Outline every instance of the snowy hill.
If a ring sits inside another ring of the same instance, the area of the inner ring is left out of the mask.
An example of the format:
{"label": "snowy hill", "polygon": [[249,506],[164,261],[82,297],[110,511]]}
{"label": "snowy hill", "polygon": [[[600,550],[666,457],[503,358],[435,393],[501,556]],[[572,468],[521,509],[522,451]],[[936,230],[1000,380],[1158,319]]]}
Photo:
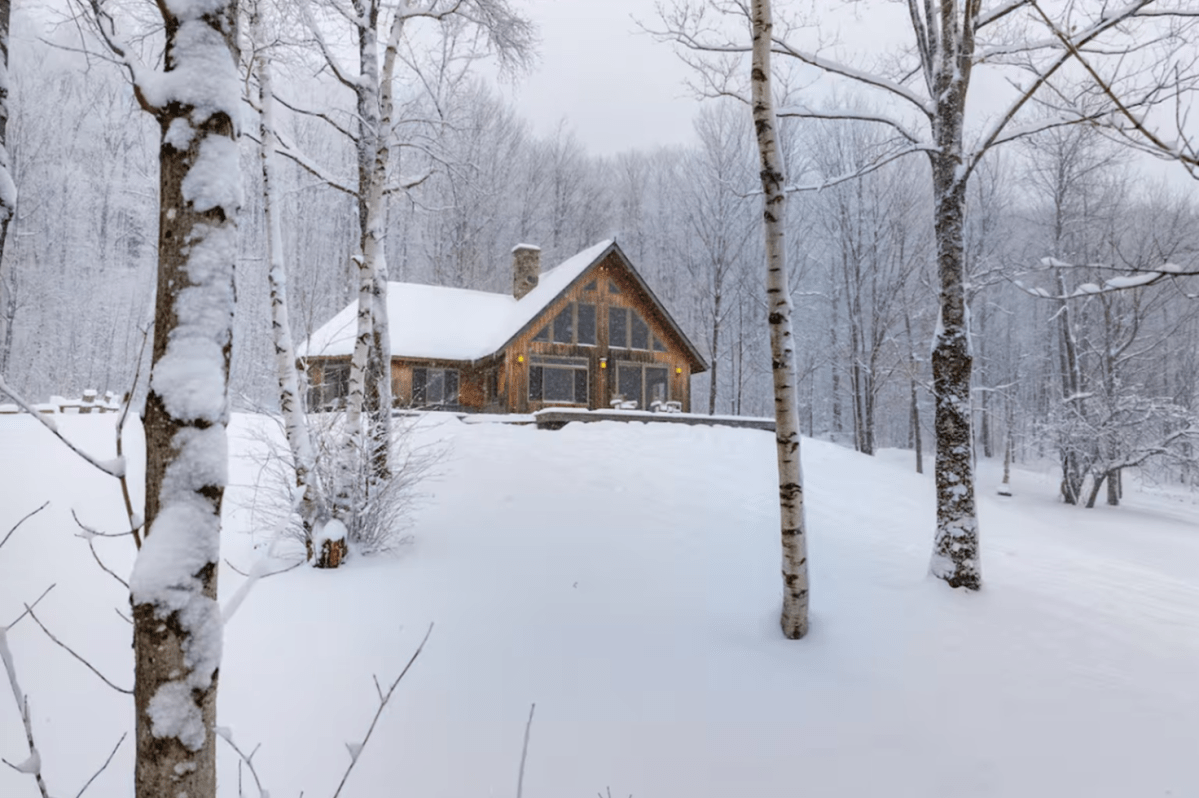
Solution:
{"label": "snowy hill", "polygon": [[[343,796],[513,796],[529,704],[536,701],[524,787],[526,798],[587,798],[608,786],[621,797],[960,796],[1199,797],[1199,505],[1139,493],[1124,507],[1086,511],[1057,505],[1047,475],[1016,470],[1014,498],[981,496],[985,590],[970,596],[927,579],[934,496],[930,479],[911,472],[907,453],[868,458],[821,442],[804,441],[814,609],[812,633],[801,643],[781,639],[773,441],[769,433],[737,429],[600,423],[549,431],[440,418],[419,435],[447,438],[453,449],[416,520],[412,543],[392,559],[353,560],[336,573],[301,569],[261,582],[227,627],[218,719],[246,751],[262,743],[254,762],[272,795],[331,796],[349,759],[344,744],[360,742],[377,703],[371,675],[390,681],[433,621],[433,636],[382,719]],[[0,417],[0,533],[47,498],[54,502],[0,550],[0,623],[6,623],[51,582],[59,584],[39,608],[39,617],[122,687],[132,684],[129,628],[112,607],[128,611],[121,586],[95,566],[69,515],[73,506],[87,522],[119,530],[122,504],[112,482],[72,457],[26,418]],[[131,700],[107,689],[26,621],[10,635],[54,794],[74,794],[131,723]],[[244,504],[258,466],[238,459],[228,501],[224,556],[243,569],[256,557]],[[111,450],[111,417],[64,417],[62,428],[102,454]],[[124,797],[132,788],[129,742],[87,795]],[[20,760],[25,750],[18,718],[6,693],[0,700],[0,756]],[[97,541],[97,550],[121,573],[132,561],[125,541]],[[0,769],[0,796],[34,796],[31,779]],[[221,748],[222,795],[238,795],[236,758]],[[260,420],[238,416],[233,433],[236,454],[256,446],[244,434]],[[229,596],[243,578],[225,568],[221,594]]]}

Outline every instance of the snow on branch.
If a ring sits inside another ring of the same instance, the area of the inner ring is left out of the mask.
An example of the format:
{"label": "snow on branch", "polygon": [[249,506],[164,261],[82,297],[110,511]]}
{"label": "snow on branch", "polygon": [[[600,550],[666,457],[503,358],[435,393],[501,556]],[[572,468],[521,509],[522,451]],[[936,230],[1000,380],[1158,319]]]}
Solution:
{"label": "snow on branch", "polygon": [[[320,28],[312,16],[310,0],[302,0],[299,4],[304,24],[311,34],[326,63],[337,80],[352,91],[357,91],[361,86],[361,77],[352,75],[342,66],[340,61],[328,45]],[[343,13],[352,24],[358,27],[366,27],[369,23],[365,19],[351,17]],[[343,11],[338,5],[333,4],[338,11]]]}
{"label": "snow on branch", "polygon": [[902,137],[913,144],[922,145],[921,139],[902,122],[892,117],[876,112],[866,113],[842,109],[832,110],[820,110],[796,105],[798,106],[784,106],[776,111],[776,116],[786,118],[799,118],[829,120],[836,120],[859,121],[885,125],[893,129]]}
{"label": "snow on branch", "polygon": [[[1195,147],[1183,142],[1173,145],[1166,142],[1147,127],[1143,119],[1139,118],[1119,97],[1108,80],[1103,79],[1094,67],[1081,53],[1079,44],[1072,41],[1048,16],[1035,0],[1030,0],[1030,4],[1047,27],[1066,49],[1067,54],[1075,59],[1091,77],[1102,92],[1114,105],[1118,113],[1130,122],[1134,130],[1148,141],[1151,149],[1162,156],[1182,162],[1194,177],[1199,178],[1199,152]],[[1134,3],[1135,8],[1126,9],[1126,16],[1154,17],[1159,16],[1199,17],[1199,11],[1183,11],[1167,9],[1141,9],[1147,3]]]}
{"label": "snow on branch", "polygon": [[998,21],[1009,14],[1030,3],[1030,0],[1009,0],[1011,1],[980,15],[975,19],[974,26],[975,31],[979,30],[990,24]]}
{"label": "snow on branch", "polygon": [[12,695],[22,721],[29,753],[25,760],[18,764],[14,764],[0,757],[2,762],[17,771],[33,776],[42,798],[50,797],[41,773],[41,759],[33,732],[28,697],[21,689],[16,669],[15,660],[7,639],[8,632],[27,615],[31,614],[32,610],[56,585],[52,584],[30,605],[26,605],[25,611],[7,626],[0,627],[0,660],[3,664]]}
{"label": "snow on branch", "polygon": [[890,152],[863,166],[845,173],[827,178],[814,183],[791,186],[787,186],[784,190],[788,193],[814,191],[818,192],[837,185],[857,179],[871,173],[896,160],[910,154],[936,150],[932,145],[917,145]]}
{"label": "snow on branch", "polygon": [[8,396],[24,411],[36,419],[56,437],[76,454],[99,470],[117,479],[122,479],[125,474],[125,462],[123,456],[110,460],[99,460],[78,447],[64,436],[58,429],[56,424],[34,408],[31,404],[9,387],[2,376],[0,376],[0,392]]}
{"label": "snow on branch", "polygon": [[[1199,275],[1199,270],[1187,270],[1176,264],[1168,263],[1155,270],[1122,274],[1106,279],[1101,283],[1089,282],[1081,284],[1069,293],[1052,292],[1040,287],[1027,285],[1021,280],[1011,280],[1017,288],[1033,297],[1045,299],[1067,300],[1133,289],[1152,285],[1168,277],[1193,276]],[[1079,264],[1072,264],[1050,257],[1041,259],[1041,265],[1047,269],[1071,269],[1080,268]],[[1085,268],[1114,268],[1096,264],[1088,264]]]}
{"label": "snow on branch", "polygon": [[[1000,143],[1001,136],[1011,121],[1032,98],[1071,58],[1082,47],[1106,32],[1129,20],[1141,6],[1146,5],[1146,0],[1139,0],[1120,9],[1105,13],[1093,24],[1069,37],[1063,34],[1060,38],[1064,46],[1058,56],[1042,67],[1034,70],[1034,79],[1030,85],[1021,89],[1018,96],[995,120],[980,138],[980,142],[969,156],[966,167],[960,176],[960,180],[965,180],[986,151]],[[1029,0],[1029,4],[1052,26],[1051,22],[1034,0]]]}
{"label": "snow on branch", "polygon": [[[358,191],[335,177],[299,149],[279,131],[275,129],[274,133],[278,146],[275,151],[280,155],[290,160],[329,187],[353,197],[358,197]],[[241,134],[255,143],[261,144],[259,138],[252,133],[247,131]]]}
{"label": "snow on branch", "polygon": [[931,103],[923,99],[906,87],[896,82],[872,73],[857,69],[846,64],[809,52],[795,48],[782,39],[775,37],[773,51],[777,53],[790,56],[830,74],[836,75],[889,93],[907,102],[916,108],[927,118],[932,118],[933,110]]}

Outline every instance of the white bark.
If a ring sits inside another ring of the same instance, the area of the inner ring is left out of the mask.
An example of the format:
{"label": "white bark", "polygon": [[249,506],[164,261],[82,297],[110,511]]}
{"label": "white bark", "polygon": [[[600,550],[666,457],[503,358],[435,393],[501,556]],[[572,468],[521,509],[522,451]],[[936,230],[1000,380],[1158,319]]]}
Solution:
{"label": "white bark", "polygon": [[4,297],[0,321],[4,328],[3,336],[0,340],[0,374],[5,373],[12,344],[12,329],[16,313],[15,281],[10,278],[6,279],[3,270],[3,255],[10,225],[16,215],[17,190],[12,174],[8,149],[9,83],[8,61],[9,53],[9,26],[12,0],[0,0],[0,296]]}
{"label": "white bark", "polygon": [[784,635],[790,639],[800,639],[807,633],[809,595],[800,440],[791,316],[792,309],[785,256],[785,175],[777,137],[772,91],[770,54],[773,25],[770,0],[754,0],[752,10],[753,49],[752,70],[752,106],[760,156],[767,277],[766,281],[774,391],[782,553],[783,605],[780,622]]}
{"label": "white bark", "polygon": [[[301,396],[288,308],[287,282],[280,211],[275,195],[279,182],[276,172],[275,157],[279,145],[276,130],[271,64],[266,47],[258,51],[255,65],[259,81],[260,123],[260,155],[263,179],[263,204],[266,221],[266,236],[274,350],[280,404],[286,438],[293,458],[297,490],[303,492],[300,508],[310,555],[313,550],[311,540],[329,518],[327,502],[317,470],[315,452]],[[262,47],[262,7],[256,4],[253,17],[254,39]]]}

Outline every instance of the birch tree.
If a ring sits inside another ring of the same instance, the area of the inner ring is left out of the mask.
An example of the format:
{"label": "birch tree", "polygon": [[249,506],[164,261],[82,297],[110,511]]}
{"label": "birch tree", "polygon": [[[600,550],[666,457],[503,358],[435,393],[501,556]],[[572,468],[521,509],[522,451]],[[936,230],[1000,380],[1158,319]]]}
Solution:
{"label": "birch tree", "polygon": [[787,272],[784,221],[786,217],[785,173],[777,136],[777,123],[772,92],[771,51],[773,20],[770,0],[754,0],[752,10],[753,46],[751,80],[753,118],[761,164],[762,210],[767,272],[766,283],[774,392],[782,551],[783,604],[780,622],[785,636],[791,639],[800,639],[807,633],[809,594],[800,438],[791,316],[792,305]]}
{"label": "birch tree", "polygon": [[285,265],[280,202],[277,198],[279,182],[275,160],[279,143],[276,130],[272,67],[269,48],[263,32],[265,26],[262,0],[254,0],[250,8],[251,40],[256,48],[252,61],[252,69],[258,80],[259,134],[259,152],[262,177],[262,199],[266,225],[266,244],[270,293],[272,339],[280,406],[286,439],[292,456],[298,505],[304,529],[306,547],[309,560],[316,556],[316,565],[329,565],[335,555],[333,549],[344,536],[336,534],[331,541],[324,529],[331,519],[327,497],[317,469],[316,454],[300,390],[289,312],[287,270]]}
{"label": "birch tree", "polygon": [[[1131,114],[1142,113],[1193,89],[1193,66],[1174,57],[1189,41],[1199,11],[1184,0],[1137,0],[1120,6],[1068,4],[1054,11],[1059,38],[1044,32],[1047,15],[1033,0],[906,0],[904,4],[911,37],[907,47],[886,60],[893,71],[869,71],[804,45],[804,27],[790,23],[773,34],[772,51],[888,103],[888,111],[866,113],[813,100],[779,109],[780,116],[861,121],[880,126],[892,135],[895,147],[842,179],[848,180],[907,154],[924,153],[931,166],[940,314],[932,354],[936,449],[936,525],[930,572],[952,586],[978,590],[982,583],[977,511],[975,503],[971,392],[973,356],[970,344],[963,234],[969,176],[991,149],[1038,131],[1067,125],[1112,123],[1113,103],[1096,104],[1095,91],[1078,87],[1078,70],[1065,69],[1078,51],[1110,67],[1109,79]],[[665,28],[660,34],[680,45],[700,72],[706,92],[734,93],[727,57],[750,52],[750,47],[711,18],[728,14],[752,21],[752,5],[745,0],[679,1],[663,14]],[[976,67],[995,67],[1012,87],[995,111],[967,133],[966,114]],[[1027,110],[1042,101],[1055,111],[1047,118],[1028,120]],[[1178,65],[1177,71],[1145,68],[1156,60]],[[791,188],[816,188],[830,184],[825,180],[809,187],[798,183]]]}
{"label": "birch tree", "polygon": [[216,793],[215,750],[216,700],[222,636],[221,614],[216,600],[221,506],[227,475],[228,378],[231,352],[238,209],[241,204],[236,121],[240,113],[236,1],[232,0],[165,0],[158,5],[166,35],[161,72],[143,65],[121,38],[104,0],[89,0],[86,8],[97,32],[129,73],[138,104],[156,120],[161,130],[157,297],[149,391],[144,412],[146,450],[145,529],[130,581],[135,661],[136,758],[135,787],[138,798],[186,794],[195,798],[213,798]]}
{"label": "birch tree", "polygon": [[8,149],[9,89],[9,33],[11,10],[11,0],[0,0],[0,294],[3,298],[0,308],[0,320],[4,327],[3,336],[0,340],[0,374],[5,373],[12,344],[12,327],[17,308],[15,278],[3,270],[3,255],[10,225],[16,214],[17,189],[12,174]]}

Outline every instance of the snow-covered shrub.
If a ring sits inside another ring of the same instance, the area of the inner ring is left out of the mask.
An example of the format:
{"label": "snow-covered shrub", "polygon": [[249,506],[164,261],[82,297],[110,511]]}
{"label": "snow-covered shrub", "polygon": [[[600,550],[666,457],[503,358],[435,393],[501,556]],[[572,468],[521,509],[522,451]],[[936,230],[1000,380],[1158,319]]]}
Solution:
{"label": "snow-covered shrub", "polygon": [[[345,525],[347,540],[352,554],[372,555],[392,551],[408,542],[412,518],[423,497],[421,485],[436,475],[436,469],[447,451],[442,441],[418,442],[419,418],[394,418],[388,460],[390,471],[384,479],[373,476],[370,453],[360,446],[348,453],[343,430],[344,411],[308,414],[308,422],[315,452],[317,480],[335,507],[334,516]],[[256,530],[269,529],[286,539],[294,541],[303,552],[312,538],[312,530],[306,529],[297,510],[298,504],[293,458],[281,432],[262,427],[251,433],[259,442],[259,473],[248,509],[254,514]],[[338,503],[347,509],[335,509]]]}

